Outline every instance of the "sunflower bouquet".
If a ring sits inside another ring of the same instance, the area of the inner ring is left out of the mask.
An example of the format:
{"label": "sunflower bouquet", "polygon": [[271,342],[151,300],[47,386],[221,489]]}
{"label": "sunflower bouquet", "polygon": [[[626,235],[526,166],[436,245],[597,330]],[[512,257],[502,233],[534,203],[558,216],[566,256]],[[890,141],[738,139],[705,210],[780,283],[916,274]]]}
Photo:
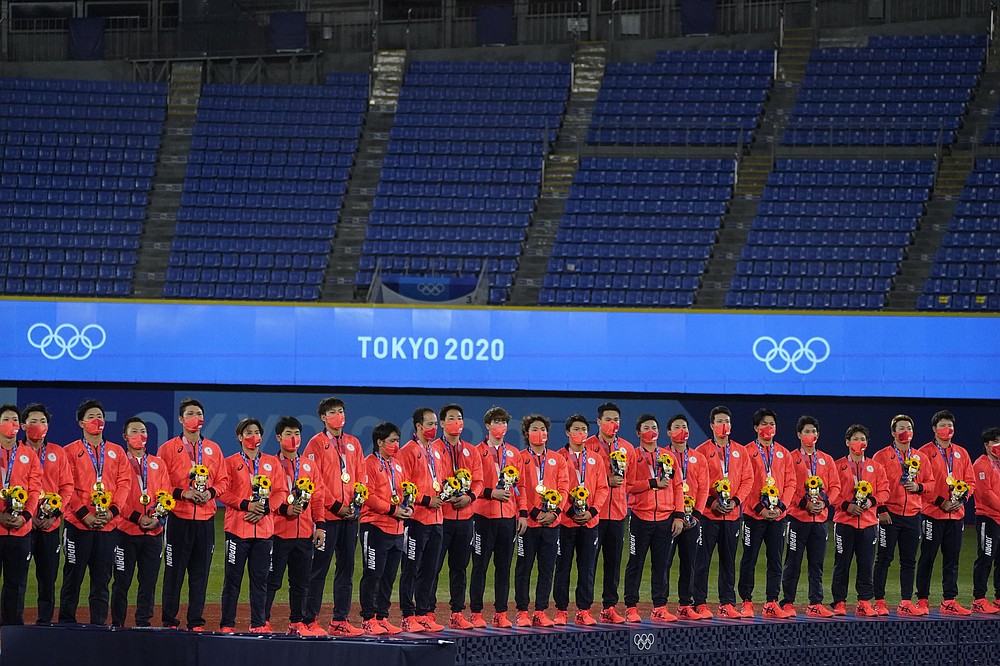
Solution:
{"label": "sunflower bouquet", "polygon": [[951,500],[958,502],[964,500],[970,490],[968,484],[962,480],[956,480],[954,484],[949,484]]}
{"label": "sunflower bouquet", "polygon": [[156,499],[153,510],[153,515],[157,517],[162,525],[166,520],[167,515],[173,511],[176,506],[176,500],[167,492],[163,490],[156,493]]}
{"label": "sunflower bouquet", "polygon": [[251,481],[251,502],[261,502],[266,503],[270,494],[271,488],[271,480],[266,475],[254,475]]}
{"label": "sunflower bouquet", "polygon": [[732,487],[729,478],[720,478],[713,484],[713,488],[718,496],[720,503],[724,505],[728,504],[731,500]]}
{"label": "sunflower bouquet", "polygon": [[815,474],[806,479],[805,484],[806,494],[810,501],[817,503],[820,503],[820,497],[824,487],[823,479]]}
{"label": "sunflower bouquet", "polygon": [[48,519],[56,516],[61,512],[62,502],[61,497],[58,493],[52,492],[45,492],[39,505],[39,512],[42,517]]}
{"label": "sunflower bouquet", "polygon": [[112,497],[110,492],[100,490],[96,490],[91,492],[91,503],[95,508],[96,515],[103,517],[108,514],[112,503]]}
{"label": "sunflower bouquet", "polygon": [[7,505],[6,510],[14,516],[18,516],[23,510],[28,499],[28,492],[21,486],[11,486],[0,490],[0,497],[6,501]]}
{"label": "sunflower bouquet", "polygon": [[191,488],[199,492],[203,492],[207,489],[207,484],[210,473],[209,468],[202,464],[197,464],[192,467],[189,472],[189,478],[191,481]]}
{"label": "sunflower bouquet", "polygon": [[765,508],[774,509],[780,504],[780,496],[778,488],[773,485],[766,485],[760,489],[760,494],[761,502]]}
{"label": "sunflower bouquet", "polygon": [[543,493],[542,510],[544,512],[553,512],[559,508],[563,500],[562,496],[556,489],[548,489]]}
{"label": "sunflower bouquet", "polygon": [[439,496],[442,501],[447,501],[463,492],[463,483],[455,476],[450,476],[446,478],[441,490]]}
{"label": "sunflower bouquet", "polygon": [[460,468],[455,471],[454,476],[461,484],[462,488],[462,492],[469,492],[471,488],[472,478],[471,471],[465,468]]}
{"label": "sunflower bouquet", "polygon": [[571,509],[572,515],[582,514],[585,511],[587,511],[587,502],[589,498],[589,491],[586,487],[581,485],[574,488],[569,493],[571,501]]}
{"label": "sunflower bouquet", "polygon": [[684,516],[683,520],[688,524],[693,524],[695,520],[693,514],[695,506],[695,502],[694,498],[688,495],[684,495]]}
{"label": "sunflower bouquet", "polygon": [[519,477],[519,471],[513,465],[509,465],[504,467],[501,473],[501,479],[504,490],[510,491],[518,483]]}
{"label": "sunflower bouquet", "polygon": [[624,477],[627,469],[627,459],[625,451],[621,449],[616,449],[609,454],[610,461],[611,475]]}
{"label": "sunflower bouquet", "polygon": [[658,476],[660,480],[666,480],[672,478],[674,473],[674,460],[668,453],[664,452],[659,455],[657,459],[657,464]]}
{"label": "sunflower bouquet", "polygon": [[306,507],[315,491],[315,484],[307,477],[301,477],[295,481],[292,491],[292,504],[303,507]]}
{"label": "sunflower bouquet", "polygon": [[409,481],[405,481],[401,484],[402,494],[401,506],[405,508],[414,504],[418,493],[418,489],[416,485]]}
{"label": "sunflower bouquet", "polygon": [[921,462],[919,458],[909,457],[904,460],[903,466],[905,470],[903,478],[903,483],[915,481],[916,477],[921,465]]}
{"label": "sunflower bouquet", "polygon": [[353,488],[353,493],[352,504],[355,508],[355,512],[359,510],[369,497],[369,492],[367,486],[364,484],[359,482],[355,482]]}
{"label": "sunflower bouquet", "polygon": [[865,507],[870,503],[870,497],[873,491],[871,483],[863,479],[857,482],[854,487],[855,497],[855,502],[858,506]]}

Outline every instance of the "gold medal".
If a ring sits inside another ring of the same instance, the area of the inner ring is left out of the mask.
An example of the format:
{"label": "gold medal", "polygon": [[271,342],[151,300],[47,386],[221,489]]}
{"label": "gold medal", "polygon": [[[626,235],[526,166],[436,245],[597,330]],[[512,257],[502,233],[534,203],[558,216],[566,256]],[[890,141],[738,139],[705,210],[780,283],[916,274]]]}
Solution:
{"label": "gold medal", "polygon": [[765,480],[767,486],[773,486],[775,485],[775,481],[774,477],[770,476],[767,476]]}
{"label": "gold medal", "polygon": [[346,472],[342,473],[341,478],[342,482],[346,483],[350,482],[351,479],[350,474],[345,471]]}
{"label": "gold medal", "polygon": [[102,481],[98,481],[94,483],[93,487],[93,491],[98,492],[104,492],[105,488],[105,487]]}
{"label": "gold medal", "polygon": [[953,476],[949,475],[946,480],[946,481],[949,486],[953,486],[956,484],[956,480]]}
{"label": "gold medal", "polygon": [[140,505],[146,506],[151,503],[151,498],[149,494],[145,493],[142,493],[139,498]]}
{"label": "gold medal", "polygon": [[683,491],[685,494],[689,492],[690,488],[689,489],[689,484],[686,482],[684,482],[682,487]]}
{"label": "gold medal", "polygon": [[538,494],[541,495],[545,493],[546,489],[546,487],[542,484],[538,484],[535,489]]}
{"label": "gold medal", "polygon": [[394,493],[393,494],[390,499],[392,504],[397,505],[400,503],[400,499],[398,495]]}
{"label": "gold medal", "polygon": [[437,480],[433,480],[432,486],[435,492],[440,492],[441,490],[441,485]]}

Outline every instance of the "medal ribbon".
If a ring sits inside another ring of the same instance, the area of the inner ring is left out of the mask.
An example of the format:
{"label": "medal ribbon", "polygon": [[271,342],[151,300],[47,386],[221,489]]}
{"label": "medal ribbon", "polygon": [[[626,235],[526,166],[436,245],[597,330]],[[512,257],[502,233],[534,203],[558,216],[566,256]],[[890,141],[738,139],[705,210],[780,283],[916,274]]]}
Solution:
{"label": "medal ribbon", "polygon": [[654,449],[651,453],[644,450],[643,449],[643,453],[649,453],[650,458],[648,463],[651,471],[651,478],[656,479],[658,478],[657,462],[659,447],[654,445]]}
{"label": "medal ribbon", "polygon": [[[192,447],[194,451],[195,456],[196,457],[192,460],[193,464],[202,465],[203,455],[203,439],[199,434],[199,438],[196,447]],[[185,438],[185,444],[190,445]]]}
{"label": "medal ribbon", "polygon": [[505,441],[501,441],[501,442],[494,452],[496,470],[498,482],[502,480],[501,475],[502,469],[506,466],[507,450]]}
{"label": "medal ribbon", "polygon": [[7,462],[3,479],[2,478],[3,487],[8,487],[12,475],[13,467],[17,445],[15,444],[7,454],[8,454]]}
{"label": "medal ribbon", "polygon": [[[730,465],[730,455],[731,445],[727,439],[727,443],[725,449],[725,455],[724,460],[720,451],[719,453],[720,461],[722,472],[722,478],[728,478],[729,475],[728,472]],[[719,448],[717,445],[717,449]]]}
{"label": "medal ribbon", "polygon": [[105,458],[105,441],[103,437],[99,446],[99,460],[95,455],[93,450],[88,441],[84,439],[84,444],[94,466],[96,478],[96,482],[102,482],[103,476],[103,470]]}
{"label": "medal ribbon", "polygon": [[43,443],[40,448],[40,456],[39,458],[42,471],[44,472],[46,456],[47,441],[43,441]]}
{"label": "medal ribbon", "polygon": [[432,482],[437,482],[436,470],[436,466],[430,444],[430,441],[428,441],[425,448],[425,453],[428,460],[428,465],[430,473],[432,478]]}
{"label": "medal ribbon", "polygon": [[894,451],[901,468],[901,473],[906,474],[907,472],[905,461],[905,457],[903,453],[897,448],[894,441],[892,445]]}
{"label": "medal ribbon", "polygon": [[544,481],[545,463],[547,458],[545,454],[537,455],[532,452],[532,457],[534,458],[536,465],[536,470],[538,481],[537,485],[540,485],[544,486]]}
{"label": "medal ribbon", "polygon": [[[253,459],[251,479],[258,474],[260,456],[259,454]],[[245,452],[241,450],[240,454],[248,470],[252,467],[249,459]]]}
{"label": "medal ribbon", "polygon": [[583,486],[585,485],[587,461],[587,451],[585,450],[576,455],[577,457],[577,464],[574,468],[578,481],[578,485]]}
{"label": "medal ribbon", "polygon": [[802,454],[810,468],[810,475],[815,477],[817,468],[817,455],[815,452],[811,455],[807,454],[803,451]]}
{"label": "medal ribbon", "polygon": [[342,474],[346,473],[346,461],[342,446],[341,437],[337,437],[330,434],[329,437],[333,440],[336,445],[336,449],[338,454],[340,466]]}
{"label": "medal ribbon", "polygon": [[952,469],[953,471],[953,460],[952,456],[948,455],[946,449],[942,449],[935,441],[935,445],[945,462],[948,476],[951,477],[953,476]]}
{"label": "medal ribbon", "polygon": [[379,462],[381,471],[389,470],[390,484],[391,495],[398,495],[395,480],[394,470],[392,464],[388,462],[376,451],[375,454]]}
{"label": "medal ribbon", "polygon": [[[762,461],[765,465],[766,476],[772,476],[771,471],[773,463],[774,449],[773,445],[769,447],[763,447],[758,438],[757,443],[760,453]],[[765,456],[765,449],[767,452],[768,456]]]}
{"label": "medal ribbon", "polygon": [[[295,482],[298,478],[300,462],[300,458],[297,454],[294,461],[289,461],[283,454],[279,459],[285,472],[287,482],[290,489],[294,490],[295,486]],[[292,467],[292,476],[289,478],[287,467]]]}
{"label": "medal ribbon", "polygon": [[147,490],[148,476],[148,457],[146,453],[144,453],[141,460],[141,470],[139,475],[140,489],[142,494],[146,494]]}

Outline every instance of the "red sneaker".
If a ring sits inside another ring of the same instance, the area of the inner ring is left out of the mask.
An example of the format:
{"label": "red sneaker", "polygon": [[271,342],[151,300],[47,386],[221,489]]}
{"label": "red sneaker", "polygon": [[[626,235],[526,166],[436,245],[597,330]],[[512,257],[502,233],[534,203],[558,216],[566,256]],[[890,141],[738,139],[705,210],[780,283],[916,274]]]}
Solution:
{"label": "red sneaker", "polygon": [[269,634],[273,633],[272,629],[266,625],[256,627],[252,627],[249,629],[249,633],[254,634]]}
{"label": "red sneaker", "polygon": [[745,619],[750,619],[754,618],[755,614],[755,608],[753,603],[749,600],[744,600],[741,605],[739,609],[741,617]]}
{"label": "red sneaker", "polygon": [[[476,627],[473,623],[466,619],[462,613],[458,612],[452,612],[449,621],[449,629],[466,630]],[[485,627],[485,620],[483,620],[482,626]]]}
{"label": "red sneaker", "polygon": [[859,600],[856,607],[856,617],[874,617],[878,615],[877,611],[870,601],[866,600]]}
{"label": "red sneaker", "polygon": [[481,612],[479,613],[471,613],[470,618],[470,624],[472,624],[473,628],[487,628],[487,623],[484,617]]}
{"label": "red sneaker", "polygon": [[190,627],[189,631],[199,633],[205,632],[205,627],[201,626]]}
{"label": "red sneaker", "polygon": [[642,619],[638,612],[637,607],[626,607],[625,621],[628,623],[640,623]]}
{"label": "red sneaker", "polygon": [[608,608],[603,609],[600,615],[600,622],[610,624],[621,624],[626,622],[626,619],[617,612],[616,607],[613,606]]}
{"label": "red sneaker", "polygon": [[833,604],[833,610],[832,614],[835,616],[846,616],[846,606],[845,602],[841,601]]}
{"label": "red sneaker", "polygon": [[913,604],[911,600],[903,600],[897,607],[897,615],[907,617],[920,615],[919,608]]}
{"label": "red sneaker", "polygon": [[[331,636],[348,637],[353,637],[361,635],[365,633],[370,633],[363,628],[359,629],[353,626],[346,621],[331,621],[326,632]],[[380,632],[372,635],[378,635],[383,632]]]}
{"label": "red sneaker", "polygon": [[741,619],[742,617],[741,613],[736,608],[733,604],[724,604],[719,606],[718,617],[721,619]]}
{"label": "red sneaker", "polygon": [[695,610],[699,615],[700,619],[712,619],[714,616],[706,604],[700,604],[696,606]]}
{"label": "red sneaker", "polygon": [[786,619],[790,617],[788,613],[780,607],[777,603],[772,601],[773,602],[766,602],[762,609],[762,617],[769,619]]}
{"label": "red sneaker", "polygon": [[429,613],[422,616],[415,616],[416,622],[420,624],[427,632],[438,632],[443,630],[444,626],[436,622],[436,619],[433,613]]}
{"label": "red sneaker", "polygon": [[797,617],[797,611],[792,603],[786,603],[781,605],[781,609],[786,613],[788,618]]}
{"label": "red sneaker", "polygon": [[235,631],[234,627],[221,627],[219,633],[228,634],[233,634],[236,632]]}
{"label": "red sneaker", "polygon": [[972,611],[963,607],[955,600],[947,600],[942,602],[940,609],[940,613],[943,615],[966,616],[971,615]]}
{"label": "red sneaker", "polygon": [[568,623],[568,612],[564,610],[557,610],[555,615],[554,624],[556,626],[566,626]]}
{"label": "red sneaker", "polygon": [[532,615],[531,626],[546,628],[554,626],[554,622],[542,611],[535,610]]}
{"label": "red sneaker", "polygon": [[313,622],[307,624],[303,623],[304,628],[301,635],[308,636],[326,636],[327,632],[314,620]]}
{"label": "red sneaker", "polygon": [[[518,627],[528,627],[532,626],[532,619],[530,613],[527,611],[518,611],[516,617],[514,625]],[[496,625],[496,616],[493,621]]]}
{"label": "red sneaker", "polygon": [[361,629],[362,633],[369,635],[383,635],[387,633],[387,630],[383,627],[379,621],[374,618],[369,620],[362,620],[362,625]]}
{"label": "red sneaker", "polygon": [[[513,626],[506,612],[502,613],[495,613],[493,617],[493,626],[497,628],[512,628]],[[529,624],[525,626],[530,626],[530,619]]]}
{"label": "red sneaker", "polygon": [[981,598],[974,601],[971,609],[973,613],[982,614],[996,614],[1000,609],[985,598]]}
{"label": "red sneaker", "polygon": [[886,603],[884,599],[880,599],[875,601],[874,606],[875,611],[877,615],[882,616],[889,616],[889,610]]}
{"label": "red sneaker", "polygon": [[817,617],[824,618],[833,617],[834,613],[829,610],[822,604],[811,604],[807,606],[806,616],[811,617]]}
{"label": "red sneaker", "polygon": [[297,635],[302,636],[309,635],[307,632],[308,630],[305,624],[301,622],[291,622],[288,627],[287,634],[292,635]]}
{"label": "red sneaker", "polygon": [[402,619],[401,628],[403,632],[412,633],[416,633],[425,632],[425,627],[421,624],[416,616],[407,616]]}
{"label": "red sneaker", "polygon": [[678,618],[667,610],[667,606],[661,606],[653,609],[650,618],[653,623],[664,623],[675,622]]}
{"label": "red sneaker", "polygon": [[700,620],[701,618],[700,614],[696,612],[693,606],[678,606],[677,618],[681,620]]}
{"label": "red sneaker", "polygon": [[930,611],[929,607],[929,603],[927,599],[918,599],[917,606],[916,606],[918,610],[916,615],[928,615]]}
{"label": "red sneaker", "polygon": [[394,625],[389,622],[387,618],[382,619],[377,621],[387,634],[394,635],[402,633],[402,629],[398,626]]}
{"label": "red sneaker", "polygon": [[597,625],[597,620],[594,618],[589,610],[581,610],[576,613],[574,622],[576,625],[589,626]]}

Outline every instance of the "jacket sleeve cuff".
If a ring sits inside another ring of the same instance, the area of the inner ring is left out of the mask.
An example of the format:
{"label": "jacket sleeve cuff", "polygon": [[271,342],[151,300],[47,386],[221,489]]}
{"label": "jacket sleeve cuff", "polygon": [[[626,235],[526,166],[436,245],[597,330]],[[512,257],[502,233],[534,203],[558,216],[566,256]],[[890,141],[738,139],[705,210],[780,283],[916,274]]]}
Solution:
{"label": "jacket sleeve cuff", "polygon": [[29,522],[32,518],[32,514],[28,511],[22,509],[20,513],[25,521],[25,522]]}
{"label": "jacket sleeve cuff", "polygon": [[128,517],[128,521],[133,523],[138,524],[141,516],[140,512],[134,510]]}
{"label": "jacket sleeve cuff", "polygon": [[922,484],[918,484],[918,490],[917,492],[918,494],[922,494],[924,490],[924,485]]}
{"label": "jacket sleeve cuff", "polygon": [[869,496],[868,499],[870,508],[878,506],[878,502],[877,501],[873,496]]}
{"label": "jacket sleeve cuff", "polygon": [[520,510],[519,513],[519,517],[522,518],[527,518],[528,516],[528,512],[525,510]]}
{"label": "jacket sleeve cuff", "polygon": [[656,479],[651,478],[649,481],[649,487],[652,491],[653,490],[658,488],[658,484]]}
{"label": "jacket sleeve cuff", "polygon": [[850,502],[846,501],[845,501],[841,503],[840,509],[845,511],[848,509]]}
{"label": "jacket sleeve cuff", "polygon": [[594,507],[587,507],[587,512],[591,514],[591,520],[599,516],[599,511]]}
{"label": "jacket sleeve cuff", "polygon": [[683,520],[684,518],[684,513],[680,511],[674,511],[672,514],[672,520]]}
{"label": "jacket sleeve cuff", "polygon": [[939,506],[940,507],[944,501],[944,497],[937,497],[933,502],[935,506]]}
{"label": "jacket sleeve cuff", "polygon": [[271,512],[271,507],[269,503],[265,503],[264,508],[264,515],[269,515]]}
{"label": "jacket sleeve cuff", "polygon": [[283,516],[287,516],[288,514],[289,505],[284,503],[279,506],[278,510],[278,514]]}
{"label": "jacket sleeve cuff", "polygon": [[109,514],[113,517],[118,517],[120,514],[120,510],[117,506],[113,505],[109,508]]}
{"label": "jacket sleeve cuff", "polygon": [[172,494],[174,499],[177,500],[181,500],[182,498],[182,489],[178,488],[174,488]]}
{"label": "jacket sleeve cuff", "polygon": [[217,491],[214,487],[210,487],[206,490],[210,495],[212,499],[215,499],[217,495]]}
{"label": "jacket sleeve cuff", "polygon": [[88,508],[85,506],[81,506],[75,513],[76,517],[81,521],[90,513]]}
{"label": "jacket sleeve cuff", "polygon": [[250,500],[241,500],[240,503],[240,511],[249,511],[250,509]]}
{"label": "jacket sleeve cuff", "polygon": [[798,502],[798,507],[803,510],[806,508],[806,498],[804,497]]}
{"label": "jacket sleeve cuff", "polygon": [[424,495],[421,499],[419,504],[423,507],[429,507],[430,502],[431,498],[429,495]]}
{"label": "jacket sleeve cuff", "polygon": [[331,507],[331,513],[337,514],[341,511],[343,507],[343,503],[339,501],[335,501]]}
{"label": "jacket sleeve cuff", "polygon": [[539,508],[538,507],[534,507],[528,514],[529,517],[533,520],[537,520],[538,516],[541,512]]}
{"label": "jacket sleeve cuff", "polygon": [[877,515],[880,515],[888,512],[888,508],[884,505],[880,505],[877,509],[876,511]]}
{"label": "jacket sleeve cuff", "polygon": [[475,493],[474,493],[470,490],[465,493],[470,499],[474,501],[477,499]]}
{"label": "jacket sleeve cuff", "polygon": [[735,506],[741,506],[741,502],[739,497],[734,497],[731,498],[731,500]]}
{"label": "jacket sleeve cuff", "polygon": [[757,504],[753,506],[753,512],[759,515],[761,515],[763,511],[765,508],[763,502],[758,502]]}
{"label": "jacket sleeve cuff", "polygon": [[394,516],[399,505],[391,504],[388,512],[387,515],[392,516]]}

